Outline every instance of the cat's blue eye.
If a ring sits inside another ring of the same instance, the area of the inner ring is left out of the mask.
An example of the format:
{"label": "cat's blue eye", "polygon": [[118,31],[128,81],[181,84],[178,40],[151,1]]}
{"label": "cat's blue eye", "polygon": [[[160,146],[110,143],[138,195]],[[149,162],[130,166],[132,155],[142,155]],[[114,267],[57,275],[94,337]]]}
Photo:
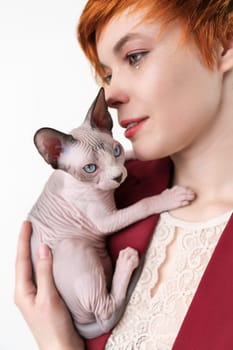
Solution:
{"label": "cat's blue eye", "polygon": [[90,173],[94,173],[96,171],[97,167],[95,164],[88,164],[83,167],[83,168],[85,172]]}
{"label": "cat's blue eye", "polygon": [[116,147],[115,145],[114,151],[114,155],[115,157],[119,157],[121,153],[121,147],[122,146],[118,145]]}

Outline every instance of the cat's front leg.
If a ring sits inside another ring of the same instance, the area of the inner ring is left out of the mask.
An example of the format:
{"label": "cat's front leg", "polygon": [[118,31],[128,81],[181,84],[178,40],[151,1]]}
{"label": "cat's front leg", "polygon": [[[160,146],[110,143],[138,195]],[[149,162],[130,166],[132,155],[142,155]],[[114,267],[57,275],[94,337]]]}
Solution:
{"label": "cat's front leg", "polygon": [[134,270],[138,267],[139,263],[139,257],[138,252],[134,249],[130,247],[128,247],[120,251],[116,264],[115,272],[114,273],[113,277],[111,293],[114,297],[117,305],[120,305],[124,299],[125,299],[130,279]]}
{"label": "cat's front leg", "polygon": [[174,186],[173,188],[167,189],[160,194],[145,198],[130,206],[126,208],[109,212],[104,218],[96,217],[95,223],[99,231],[107,235],[119,230],[135,222],[145,218],[151,215],[156,214],[176,208],[185,206],[191,203],[195,198],[195,193],[191,190],[187,188],[180,186]]}
{"label": "cat's front leg", "polygon": [[[115,271],[113,276],[111,292],[109,296],[104,303],[104,313],[99,313],[96,316],[97,322],[102,330],[106,332],[113,328],[120,319],[125,309],[127,301],[141,273],[136,274],[136,282],[134,277],[131,281],[131,278],[134,271],[139,265],[139,256],[137,251],[130,247],[128,247],[120,251],[116,264]],[[114,302],[114,309],[110,308],[111,310],[107,319],[106,316],[106,312],[108,308],[108,299],[109,297],[113,298]],[[101,306],[101,303],[98,305]],[[129,285],[130,287],[128,291]]]}

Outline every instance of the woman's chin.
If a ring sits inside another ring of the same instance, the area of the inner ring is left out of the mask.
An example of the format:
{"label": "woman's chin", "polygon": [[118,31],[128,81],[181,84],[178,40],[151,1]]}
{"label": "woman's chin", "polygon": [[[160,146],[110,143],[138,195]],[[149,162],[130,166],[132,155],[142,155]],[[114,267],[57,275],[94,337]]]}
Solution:
{"label": "woman's chin", "polygon": [[133,150],[135,154],[135,158],[141,161],[150,161],[152,160],[164,158],[168,156],[167,152],[163,152],[159,151],[155,152],[156,151],[150,152],[152,151],[147,151],[144,149],[137,149],[136,146]]}

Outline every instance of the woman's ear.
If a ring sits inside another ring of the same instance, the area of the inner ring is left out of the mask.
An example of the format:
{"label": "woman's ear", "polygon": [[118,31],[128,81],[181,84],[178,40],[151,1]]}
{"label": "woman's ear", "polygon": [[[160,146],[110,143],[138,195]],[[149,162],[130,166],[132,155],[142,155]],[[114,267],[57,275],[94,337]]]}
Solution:
{"label": "woman's ear", "polygon": [[219,60],[220,64],[220,68],[223,74],[224,73],[233,69],[233,40],[228,40],[221,48]]}

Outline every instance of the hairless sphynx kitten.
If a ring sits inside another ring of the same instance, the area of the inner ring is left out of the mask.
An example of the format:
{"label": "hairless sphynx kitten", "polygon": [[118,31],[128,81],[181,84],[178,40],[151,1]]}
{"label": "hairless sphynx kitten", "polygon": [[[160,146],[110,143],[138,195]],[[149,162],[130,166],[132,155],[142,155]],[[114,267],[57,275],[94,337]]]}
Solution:
{"label": "hairless sphynx kitten", "polygon": [[127,173],[125,166],[125,153],[120,143],[112,138],[112,120],[107,108],[103,89],[101,89],[89,110],[83,124],[68,134],[49,128],[43,128],[37,131],[34,138],[35,144],[43,158],[55,169],[44,188],[43,192],[29,213],[29,219],[32,223],[33,230],[31,244],[33,264],[35,267],[36,251],[40,243],[46,244],[52,249],[53,257],[53,272],[56,285],[71,312],[75,324],[81,335],[87,338],[92,338],[110,330],[119,320],[124,310],[131,283],[135,285],[131,278],[133,271],[139,266],[139,258],[136,250],[128,247],[120,252],[113,275],[111,261],[106,248],[106,236],[111,234],[141,219],[160,212],[189,204],[194,198],[194,194],[191,190],[181,187],[175,187],[165,190],[161,194],[146,198],[126,208],[117,210],[114,199],[114,190],[125,180]]}

